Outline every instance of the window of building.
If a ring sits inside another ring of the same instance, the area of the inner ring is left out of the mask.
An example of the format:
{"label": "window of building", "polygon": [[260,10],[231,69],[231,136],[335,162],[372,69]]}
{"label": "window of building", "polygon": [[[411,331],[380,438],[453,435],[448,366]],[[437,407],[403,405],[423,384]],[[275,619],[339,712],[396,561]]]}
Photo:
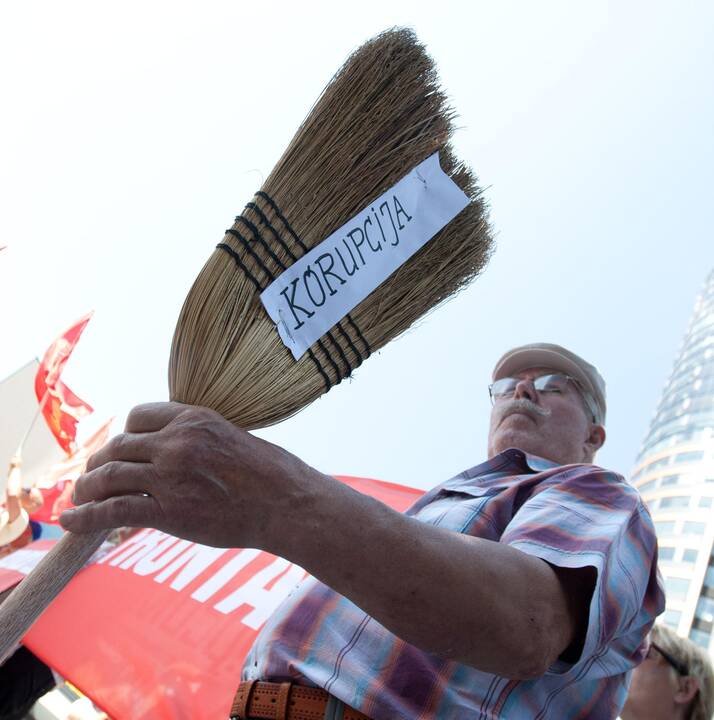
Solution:
{"label": "window of building", "polygon": [[693,628],[692,629],[689,634],[689,638],[696,644],[703,648],[707,649],[709,645],[710,634],[704,631]]}
{"label": "window of building", "polygon": [[685,599],[690,585],[690,581],[686,579],[673,577],[666,577],[665,582],[666,596],[671,599]]}
{"label": "window of building", "polygon": [[684,524],[683,530],[684,534],[702,534],[705,532],[706,524],[702,522],[686,521]]}
{"label": "window of building", "polygon": [[677,454],[674,458],[674,462],[678,463],[689,462],[693,462],[698,461],[702,459],[704,453],[700,451],[691,451]]}
{"label": "window of building", "polygon": [[660,547],[659,549],[658,556],[660,560],[673,560],[675,551],[675,547]]}
{"label": "window of building", "polygon": [[669,609],[668,609],[662,614],[662,621],[674,629],[678,627],[681,617],[681,612]]}
{"label": "window of building", "polygon": [[661,486],[668,486],[677,484],[679,479],[679,475],[666,475],[661,480]]}
{"label": "window of building", "polygon": [[674,533],[674,529],[675,523],[672,521],[659,521],[654,523],[657,536],[663,536],[670,535]]}
{"label": "window of building", "polygon": [[712,507],[713,499],[712,497],[701,497],[699,500],[698,506],[701,508],[708,508]]}
{"label": "window of building", "polygon": [[685,563],[695,563],[697,559],[698,554],[698,550],[694,549],[685,549],[682,560]]}
{"label": "window of building", "polygon": [[714,618],[711,614],[707,614],[707,618],[695,617],[692,627],[706,632],[709,634],[711,633],[713,626],[712,620]]}
{"label": "window of building", "polygon": [[679,508],[688,507],[690,498],[687,496],[668,496],[660,499],[659,507],[662,509],[667,508]]}
{"label": "window of building", "polygon": [[698,602],[696,608],[696,616],[702,618],[711,622],[714,618],[714,599],[707,597],[701,597]]}
{"label": "window of building", "polygon": [[[657,480],[655,479],[656,480],[651,480],[645,483],[638,488],[639,492],[642,493],[654,488],[656,486]],[[713,477],[712,482],[714,482],[714,478]]]}
{"label": "window of building", "polygon": [[645,468],[648,472],[659,468],[668,465],[671,457],[667,456],[651,463]]}

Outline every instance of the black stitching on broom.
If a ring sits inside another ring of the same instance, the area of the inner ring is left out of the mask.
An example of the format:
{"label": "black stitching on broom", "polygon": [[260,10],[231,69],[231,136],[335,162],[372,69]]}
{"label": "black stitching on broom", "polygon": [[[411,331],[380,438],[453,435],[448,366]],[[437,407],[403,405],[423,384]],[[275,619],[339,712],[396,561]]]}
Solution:
{"label": "black stitching on broom", "polygon": [[348,377],[352,374],[353,370],[348,360],[346,355],[341,346],[335,339],[331,332],[329,330],[326,334],[329,339],[336,348],[343,362],[347,369],[347,371],[343,377]]}
{"label": "black stitching on broom", "polygon": [[286,268],[263,238],[258,229],[254,224],[239,214],[234,221],[243,223],[251,232],[256,240],[283,272]]}
{"label": "black stitching on broom", "polygon": [[366,339],[365,339],[356,323],[352,319],[349,313],[346,317],[348,322],[355,331],[363,344],[367,353],[366,358],[368,358],[371,354],[371,349]]}
{"label": "black stitching on broom", "polygon": [[[234,260],[239,267],[254,285],[259,293],[264,289],[242,261],[237,252],[226,243],[219,243],[215,248],[225,250]],[[308,349],[308,355],[325,382],[326,392],[330,390],[332,386],[332,382],[319,361],[314,354],[311,349]],[[256,256],[257,260],[269,277],[273,280],[271,275]],[[240,238],[244,243],[247,246],[247,242],[236,233],[229,230],[227,232]]]}
{"label": "black stitching on broom", "polygon": [[332,387],[332,382],[322,366],[310,348],[306,351],[321,375],[325,383],[327,393]]}
{"label": "black stitching on broom", "polygon": [[234,260],[239,267],[254,285],[259,293],[262,292],[263,289],[257,279],[255,278],[242,261],[239,255],[228,245],[224,243],[219,243],[216,247],[217,249],[221,249],[227,252]]}
{"label": "black stitching on broom", "polygon": [[335,325],[338,331],[348,344],[357,359],[357,363],[356,367],[359,367],[362,363],[364,359],[355,346],[351,338],[347,332],[343,329],[341,322],[339,322]]}
{"label": "black stitching on broom", "polygon": [[259,191],[254,194],[267,202],[293,238],[305,253],[308,249],[301,240],[292,228],[282,213],[273,199],[266,193],[262,191]]}
{"label": "black stitching on broom", "polygon": [[337,384],[339,384],[343,378],[340,372],[340,368],[325,347],[321,339],[318,339],[316,342],[318,346],[321,350],[332,366],[334,372],[337,379]]}
{"label": "black stitching on broom", "polygon": [[283,249],[294,263],[297,259],[297,258],[288,245],[282,238],[272,225],[266,216],[258,205],[252,202],[249,202],[246,207],[254,211],[258,216],[262,224],[264,224],[271,232],[273,236]]}
{"label": "black stitching on broom", "polygon": [[[261,233],[253,223],[242,216],[237,216],[235,222],[241,222],[250,229],[254,237],[266,251],[283,272],[286,268],[281,261],[273,252],[263,239]],[[351,375],[353,370],[343,350],[330,331],[328,330],[325,334],[337,349],[342,360],[347,369],[345,377]],[[343,376],[339,368],[325,348],[321,344],[321,349],[325,352],[334,368],[339,384]],[[268,222],[269,226],[276,236],[280,239],[277,233]],[[289,254],[296,259],[292,252],[288,249]],[[284,245],[282,239],[280,244]]]}
{"label": "black stitching on broom", "polygon": [[264,263],[260,257],[251,247],[247,239],[242,236],[239,232],[232,228],[228,228],[226,232],[239,240],[247,251],[252,257],[263,272],[270,279],[271,283],[275,278],[274,276]]}
{"label": "black stitching on broom", "polygon": [[[359,328],[353,320],[350,314],[346,314],[346,318],[357,334],[365,348],[367,355],[363,357],[352,341],[348,333],[346,333],[342,327],[340,322],[337,323],[337,328],[347,340],[351,350],[358,359],[358,367],[367,358],[371,355],[371,348],[362,334]],[[271,208],[293,238],[305,253],[308,252],[308,249],[291,226],[273,199],[266,192],[259,191],[254,194],[263,199]],[[260,217],[268,226],[281,243],[288,251],[294,259],[296,259],[277,232],[272,226],[263,213],[257,207],[254,203],[249,203],[248,207],[258,210]],[[350,369],[348,375],[352,373],[351,367],[348,362],[347,365]]]}

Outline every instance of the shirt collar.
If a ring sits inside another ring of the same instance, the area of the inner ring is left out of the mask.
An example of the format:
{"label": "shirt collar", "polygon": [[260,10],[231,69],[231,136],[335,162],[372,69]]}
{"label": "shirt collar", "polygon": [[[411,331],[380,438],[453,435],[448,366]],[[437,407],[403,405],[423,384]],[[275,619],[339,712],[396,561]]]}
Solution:
{"label": "shirt collar", "polygon": [[458,484],[464,480],[476,478],[498,472],[505,472],[512,475],[538,473],[546,471],[559,466],[559,463],[534,455],[526,453],[516,448],[509,448],[486,461],[465,471],[448,481],[446,485]]}

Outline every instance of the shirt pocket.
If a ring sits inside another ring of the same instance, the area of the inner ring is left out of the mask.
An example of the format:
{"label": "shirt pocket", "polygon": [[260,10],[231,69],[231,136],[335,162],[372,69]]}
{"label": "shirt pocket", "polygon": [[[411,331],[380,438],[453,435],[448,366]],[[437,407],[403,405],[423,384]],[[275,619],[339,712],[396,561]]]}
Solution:
{"label": "shirt pocket", "polygon": [[[477,534],[481,537],[489,538],[500,533],[489,510],[489,504],[495,501],[503,488],[491,486],[480,486],[475,484],[462,486],[457,489],[453,488],[442,488],[431,502],[420,510],[415,517],[424,522],[452,531],[467,534]],[[477,533],[473,532],[478,529]]]}

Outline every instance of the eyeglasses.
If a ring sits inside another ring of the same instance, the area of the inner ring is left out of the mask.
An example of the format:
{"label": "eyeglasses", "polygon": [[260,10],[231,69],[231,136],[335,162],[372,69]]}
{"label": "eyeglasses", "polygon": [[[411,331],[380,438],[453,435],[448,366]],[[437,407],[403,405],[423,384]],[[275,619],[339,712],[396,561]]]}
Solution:
{"label": "eyeglasses", "polygon": [[689,669],[687,665],[679,661],[670,654],[662,649],[659,645],[654,642],[650,642],[650,646],[647,654],[647,658],[651,658],[651,650],[653,649],[659,653],[663,658],[680,676],[685,677],[689,675]]}
{"label": "eyeglasses", "polygon": [[[568,382],[572,382],[582,397],[592,417],[593,422],[597,422],[598,412],[593,398],[580,384],[577,380],[567,375],[558,373],[552,373],[543,375],[530,379],[536,391],[542,393],[565,394]],[[492,404],[499,400],[513,396],[517,386],[524,379],[509,377],[497,379],[489,387],[489,392]]]}

